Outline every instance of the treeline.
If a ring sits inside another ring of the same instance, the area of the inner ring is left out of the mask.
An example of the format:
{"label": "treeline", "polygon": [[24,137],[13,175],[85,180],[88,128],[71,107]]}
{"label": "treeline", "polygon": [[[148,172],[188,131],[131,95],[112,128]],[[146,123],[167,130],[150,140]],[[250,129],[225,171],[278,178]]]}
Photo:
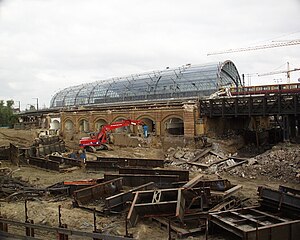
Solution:
{"label": "treeline", "polygon": [[15,122],[16,122],[17,118],[13,113],[13,108],[14,102],[15,101],[11,100],[6,101],[6,105],[3,100],[0,100],[0,127],[12,127]]}

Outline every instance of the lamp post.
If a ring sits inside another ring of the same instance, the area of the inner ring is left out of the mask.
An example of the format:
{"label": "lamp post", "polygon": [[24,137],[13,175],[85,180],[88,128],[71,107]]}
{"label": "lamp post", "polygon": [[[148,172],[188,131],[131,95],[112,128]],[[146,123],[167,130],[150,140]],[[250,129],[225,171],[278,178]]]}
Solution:
{"label": "lamp post", "polygon": [[18,106],[19,112],[21,112],[20,105],[20,101],[15,101],[18,102]]}
{"label": "lamp post", "polygon": [[36,99],[36,106],[37,106],[36,110],[38,111],[39,110],[38,99],[39,98],[34,98],[32,99]]}

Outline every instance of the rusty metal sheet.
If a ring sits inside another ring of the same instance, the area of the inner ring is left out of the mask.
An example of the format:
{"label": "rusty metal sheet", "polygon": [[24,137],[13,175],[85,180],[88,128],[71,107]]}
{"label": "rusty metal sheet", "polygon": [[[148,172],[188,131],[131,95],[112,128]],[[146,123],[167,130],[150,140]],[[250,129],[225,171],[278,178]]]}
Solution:
{"label": "rusty metal sheet", "polygon": [[299,190],[288,188],[282,187],[284,186],[279,187],[279,190],[277,190],[265,187],[260,186],[258,189],[260,200],[261,205],[267,208],[276,209],[282,210],[282,211],[290,213],[292,215],[296,215],[300,218],[300,199]]}
{"label": "rusty metal sheet", "polygon": [[51,155],[49,157],[50,160],[58,162],[62,164],[63,163],[67,164],[65,165],[77,166],[81,167],[83,163],[82,164],[81,160],[64,157]]}
{"label": "rusty metal sheet", "polygon": [[158,169],[140,168],[133,168],[128,167],[124,168],[119,168],[119,173],[122,174],[133,174],[160,175],[178,175],[179,177],[179,181],[188,181],[189,179],[189,171],[185,170],[180,170],[162,169]]}
{"label": "rusty metal sheet", "polygon": [[121,191],[119,190],[122,190],[123,184],[123,179],[121,177],[108,181],[92,186],[82,189],[73,192],[74,200],[79,204],[86,204],[86,203],[105,198],[105,197],[110,196]]}
{"label": "rusty metal sheet", "polygon": [[0,160],[9,160],[10,154],[10,147],[8,146],[0,146]]}
{"label": "rusty metal sheet", "polygon": [[59,163],[54,161],[44,159],[44,158],[31,157],[28,159],[28,163],[31,165],[32,165],[45,169],[50,170],[57,171],[61,170],[59,168]]}
{"label": "rusty metal sheet", "polygon": [[164,189],[144,191],[140,191],[136,192],[135,196],[129,211],[127,218],[128,223],[132,226],[135,226],[137,222],[140,217],[168,216],[172,216],[183,221],[185,205],[185,200],[182,194],[183,189],[179,188],[177,189]]}
{"label": "rusty metal sheet", "polygon": [[9,157],[11,162],[16,165],[19,165],[19,154],[20,156],[19,148],[16,146],[10,143],[10,152]]}
{"label": "rusty metal sheet", "polygon": [[106,170],[111,170],[118,169],[119,167],[118,161],[86,161],[85,166],[86,169],[89,170],[97,171]]}
{"label": "rusty metal sheet", "polygon": [[168,187],[172,186],[172,183],[178,181],[179,177],[178,175],[155,175],[135,174],[104,174],[104,178],[106,181],[117,178],[122,177],[123,179],[123,184],[126,186],[134,187],[145,184],[150,182],[154,182],[156,186],[163,187]]}

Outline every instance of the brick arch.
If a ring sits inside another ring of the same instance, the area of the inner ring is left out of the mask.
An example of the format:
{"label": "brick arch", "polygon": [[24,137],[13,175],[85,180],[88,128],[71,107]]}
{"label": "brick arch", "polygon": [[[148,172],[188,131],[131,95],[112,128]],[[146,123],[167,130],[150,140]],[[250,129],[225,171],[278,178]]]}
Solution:
{"label": "brick arch", "polygon": [[[167,134],[166,127],[166,122],[171,119],[174,118],[176,118],[182,120],[182,122],[184,122],[184,118],[182,116],[174,114],[172,114],[165,116],[161,121],[161,135],[165,135]],[[175,133],[174,135],[176,135]]]}
{"label": "brick arch", "polygon": [[151,121],[146,121],[145,123],[148,127],[149,134],[150,133],[156,133],[157,131],[156,126],[157,128],[156,120],[153,116],[149,115],[140,115],[137,119],[137,120],[148,119]]}
{"label": "brick arch", "polygon": [[120,115],[116,117],[112,120],[111,124],[112,123],[118,121],[121,119],[128,119],[128,117],[121,115]]}
{"label": "brick arch", "polygon": [[151,121],[155,121],[155,117],[149,114],[145,114],[147,115],[139,115],[137,118],[137,120],[141,120],[143,118],[147,118],[153,120]]}
{"label": "brick arch", "polygon": [[[89,124],[90,126],[89,121],[90,120],[86,117],[80,117],[77,121],[77,128],[76,130],[80,132],[87,131],[89,131],[90,127]],[[87,123],[88,124],[87,129],[84,129],[86,127],[84,125],[82,130],[81,128],[80,130],[81,127],[80,122],[83,121],[84,119]]]}
{"label": "brick arch", "polygon": [[[62,128],[63,126],[64,131],[75,131],[75,122],[72,118],[68,117],[69,118],[64,119],[62,123]],[[66,125],[65,127],[66,122],[68,122],[68,121],[72,122],[73,127],[71,128],[73,129],[66,129]]]}
{"label": "brick arch", "polygon": [[105,122],[105,124],[108,124],[109,122],[106,118],[102,117],[97,117],[92,123],[93,130],[97,131],[100,130],[99,126],[96,125],[98,121],[103,120],[101,121]]}
{"label": "brick arch", "polygon": [[[118,128],[116,129],[112,131],[116,133],[127,132],[132,132],[134,131],[132,126],[129,126],[127,127]],[[124,119],[128,119],[128,115],[127,117],[122,115],[118,115],[120,116],[115,117],[112,121],[111,123],[120,121]]]}

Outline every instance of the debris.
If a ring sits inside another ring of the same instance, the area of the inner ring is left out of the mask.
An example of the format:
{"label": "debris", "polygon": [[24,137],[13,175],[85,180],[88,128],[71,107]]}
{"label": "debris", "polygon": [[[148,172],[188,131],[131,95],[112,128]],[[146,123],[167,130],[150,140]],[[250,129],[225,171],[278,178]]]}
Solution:
{"label": "debris", "polygon": [[297,145],[288,147],[284,145],[282,146],[279,145],[274,147],[270,150],[262,154],[247,160],[249,161],[247,162],[241,166],[238,166],[228,171],[230,174],[252,179],[253,178],[266,178],[271,181],[275,180],[279,180],[284,182],[299,183],[300,179],[296,177],[299,172],[300,166],[300,150]]}

